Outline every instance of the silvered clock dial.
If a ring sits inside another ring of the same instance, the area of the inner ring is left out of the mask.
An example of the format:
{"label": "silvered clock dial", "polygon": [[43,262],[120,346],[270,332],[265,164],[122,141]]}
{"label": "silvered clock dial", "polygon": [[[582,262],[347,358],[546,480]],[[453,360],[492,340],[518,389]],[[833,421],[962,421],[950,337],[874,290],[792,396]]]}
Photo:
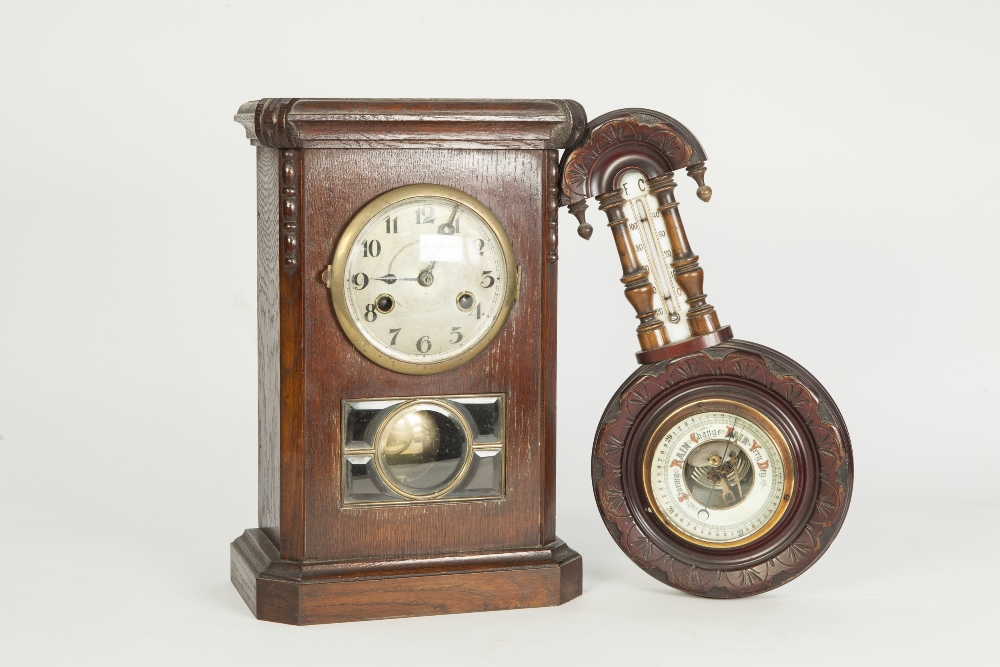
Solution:
{"label": "silvered clock dial", "polygon": [[333,262],[324,273],[338,319],[353,344],[372,361],[396,371],[411,374],[430,374],[452,369],[472,359],[492,341],[502,327],[517,295],[517,269],[511,245],[502,225],[487,207],[470,195],[446,186],[422,184],[393,189],[372,201],[354,217],[338,243]]}

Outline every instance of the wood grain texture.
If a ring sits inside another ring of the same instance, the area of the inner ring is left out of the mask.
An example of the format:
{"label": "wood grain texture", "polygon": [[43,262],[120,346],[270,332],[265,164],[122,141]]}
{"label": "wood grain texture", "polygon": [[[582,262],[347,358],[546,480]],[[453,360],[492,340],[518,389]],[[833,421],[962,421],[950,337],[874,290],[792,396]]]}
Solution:
{"label": "wood grain texture", "polygon": [[247,129],[247,136],[261,145],[286,148],[457,148],[480,149],[558,149],[573,144],[581,137],[587,118],[581,106],[572,100],[434,100],[402,99],[396,100],[271,98],[243,104],[234,118]]}
{"label": "wood grain texture", "polygon": [[542,190],[548,194],[546,215],[548,248],[547,261],[541,265],[542,279],[540,312],[542,316],[540,363],[544,380],[540,388],[542,431],[543,437],[541,483],[541,544],[556,541],[556,389],[557,367],[557,331],[558,259],[558,193],[559,176],[557,151],[545,151],[543,172],[545,179]]}
{"label": "wood grain texture", "polygon": [[306,487],[305,483],[304,400],[306,370],[303,339],[305,322],[304,306],[306,274],[303,270],[302,252],[306,231],[302,213],[302,151],[283,149],[280,156],[279,181],[281,186],[279,212],[279,241],[282,257],[278,280],[280,304],[280,503],[280,549],[283,558],[300,559],[305,558],[305,537],[301,528],[305,519]]}
{"label": "wood grain texture", "polygon": [[[296,524],[307,544],[302,558],[319,560],[409,556],[540,545],[543,541],[543,504],[542,485],[547,449],[556,445],[546,438],[545,398],[554,380],[536,360],[555,353],[543,348],[544,333],[555,326],[555,304],[547,301],[543,312],[542,293],[548,240],[543,183],[545,151],[514,151],[306,150],[304,220],[306,228],[304,315],[303,341],[307,370],[304,398],[305,495],[308,500],[303,523]],[[413,183],[435,183],[459,188],[484,202],[504,225],[522,271],[521,295],[499,335],[481,355],[457,369],[429,376],[405,376],[375,365],[353,347],[335,319],[328,290],[318,277],[331,259],[340,233],[361,206],[386,190]],[[479,393],[506,393],[508,401],[506,496],[503,500],[357,508],[343,507],[339,479],[340,398],[382,397],[388,393],[395,396]]]}
{"label": "wood grain texture", "polygon": [[258,371],[258,525],[275,544],[279,543],[280,440],[279,435],[280,371],[279,344],[278,247],[279,189],[278,180],[279,158],[277,148],[257,147],[257,287]]}
{"label": "wood grain texture", "polygon": [[231,544],[231,580],[254,614],[260,619],[293,624],[310,624],[559,605],[577,597],[581,591],[582,559],[561,541],[528,550],[494,552],[470,557],[417,559],[394,562],[371,562],[341,563],[333,566],[279,560],[278,551],[260,531],[250,529]]}

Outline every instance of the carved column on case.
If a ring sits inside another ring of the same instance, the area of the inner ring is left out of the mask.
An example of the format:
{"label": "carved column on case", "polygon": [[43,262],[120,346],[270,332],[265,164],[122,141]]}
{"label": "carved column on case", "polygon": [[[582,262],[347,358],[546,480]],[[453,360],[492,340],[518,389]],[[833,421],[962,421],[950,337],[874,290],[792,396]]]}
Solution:
{"label": "carved column on case", "polygon": [[636,311],[640,324],[636,331],[642,351],[658,348],[667,345],[669,341],[664,324],[656,317],[653,302],[653,288],[648,278],[649,272],[640,263],[626,227],[628,221],[623,212],[625,200],[620,190],[596,196],[601,208],[607,215],[614,240],[618,250],[623,271],[622,281],[625,285],[625,296]]}
{"label": "carved column on case", "polygon": [[279,158],[278,182],[279,188],[279,223],[278,254],[281,267],[279,279],[280,313],[280,411],[279,422],[280,444],[280,555],[284,560],[299,561],[305,559],[304,498],[305,459],[303,430],[304,420],[304,280],[302,253],[304,233],[301,207],[302,195],[302,150],[281,148]]}
{"label": "carved column on case", "polygon": [[282,262],[286,269],[296,266],[298,262],[298,252],[300,244],[299,208],[300,192],[301,158],[301,151],[289,149],[281,150],[280,180],[281,184],[281,245],[283,258]]}
{"label": "carved column on case", "polygon": [[676,186],[672,171],[660,176],[649,180],[650,193],[656,197],[666,230],[674,259],[671,264],[677,282],[685,292],[690,309],[687,318],[693,335],[705,335],[720,330],[719,319],[714,307],[707,303],[703,288],[704,273],[698,263],[698,256],[693,254],[686,236],[673,192]]}
{"label": "carved column on case", "polygon": [[547,262],[554,263],[558,262],[558,210],[560,198],[560,170],[557,151],[547,151],[547,164],[546,219],[548,242]]}

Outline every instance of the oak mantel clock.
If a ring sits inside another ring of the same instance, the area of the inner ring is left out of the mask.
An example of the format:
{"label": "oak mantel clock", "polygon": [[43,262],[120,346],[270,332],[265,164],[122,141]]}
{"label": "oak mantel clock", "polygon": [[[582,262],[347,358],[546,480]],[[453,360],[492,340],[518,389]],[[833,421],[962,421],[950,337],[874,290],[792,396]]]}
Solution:
{"label": "oak mantel clock", "polygon": [[231,576],[236,587],[258,619],[303,624],[562,604],[581,593],[581,558],[555,534],[555,389],[557,214],[560,195],[558,151],[580,140],[587,122],[579,104],[562,100],[496,101],[264,99],[241,106],[236,117],[257,149],[259,429],[259,527],[247,530],[231,546]]}
{"label": "oak mantel clock", "polygon": [[697,196],[707,202],[713,193],[705,183],[705,153],[695,136],[675,119],[649,110],[627,108],[592,120],[580,141],[563,155],[561,174],[563,201],[579,221],[579,234],[588,239],[593,229],[586,219],[587,199],[594,196],[607,217],[621,262],[626,295],[639,320],[639,367],[613,396],[597,428],[591,468],[595,495],[607,528],[629,558],[654,577],[682,591],[709,597],[739,597],[768,591],[798,576],[826,551],[845,519],[853,482],[851,445],[844,420],[829,394],[812,375],[788,357],[760,345],[734,340],[731,328],[723,325],[703,290],[704,270],[693,252],[680,217],[673,172],[684,168],[698,185]]}

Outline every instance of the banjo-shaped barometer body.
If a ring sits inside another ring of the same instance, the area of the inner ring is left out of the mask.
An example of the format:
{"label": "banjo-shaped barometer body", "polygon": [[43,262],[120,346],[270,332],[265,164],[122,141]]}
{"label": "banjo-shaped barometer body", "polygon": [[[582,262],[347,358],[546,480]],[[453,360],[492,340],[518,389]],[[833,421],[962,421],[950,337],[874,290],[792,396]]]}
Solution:
{"label": "banjo-shaped barometer body", "polygon": [[587,200],[594,197],[606,215],[621,262],[625,294],[637,314],[640,366],[613,396],[598,426],[592,457],[594,494],[609,532],[630,559],[654,577],[680,590],[707,597],[726,598],[758,594],[786,583],[812,565],[827,550],[846,517],[853,481],[851,445],[844,419],[824,387],[800,365],[772,349],[733,338],[731,327],[723,326],[704,292],[704,271],[689,242],[674,194],[674,172],[683,169],[697,182],[697,196],[707,203],[713,194],[705,182],[705,152],[693,134],[676,119],[645,109],[623,109],[592,120],[579,143],[565,152],[562,163],[563,202],[578,219],[580,235],[589,239],[593,228],[586,218]]}

